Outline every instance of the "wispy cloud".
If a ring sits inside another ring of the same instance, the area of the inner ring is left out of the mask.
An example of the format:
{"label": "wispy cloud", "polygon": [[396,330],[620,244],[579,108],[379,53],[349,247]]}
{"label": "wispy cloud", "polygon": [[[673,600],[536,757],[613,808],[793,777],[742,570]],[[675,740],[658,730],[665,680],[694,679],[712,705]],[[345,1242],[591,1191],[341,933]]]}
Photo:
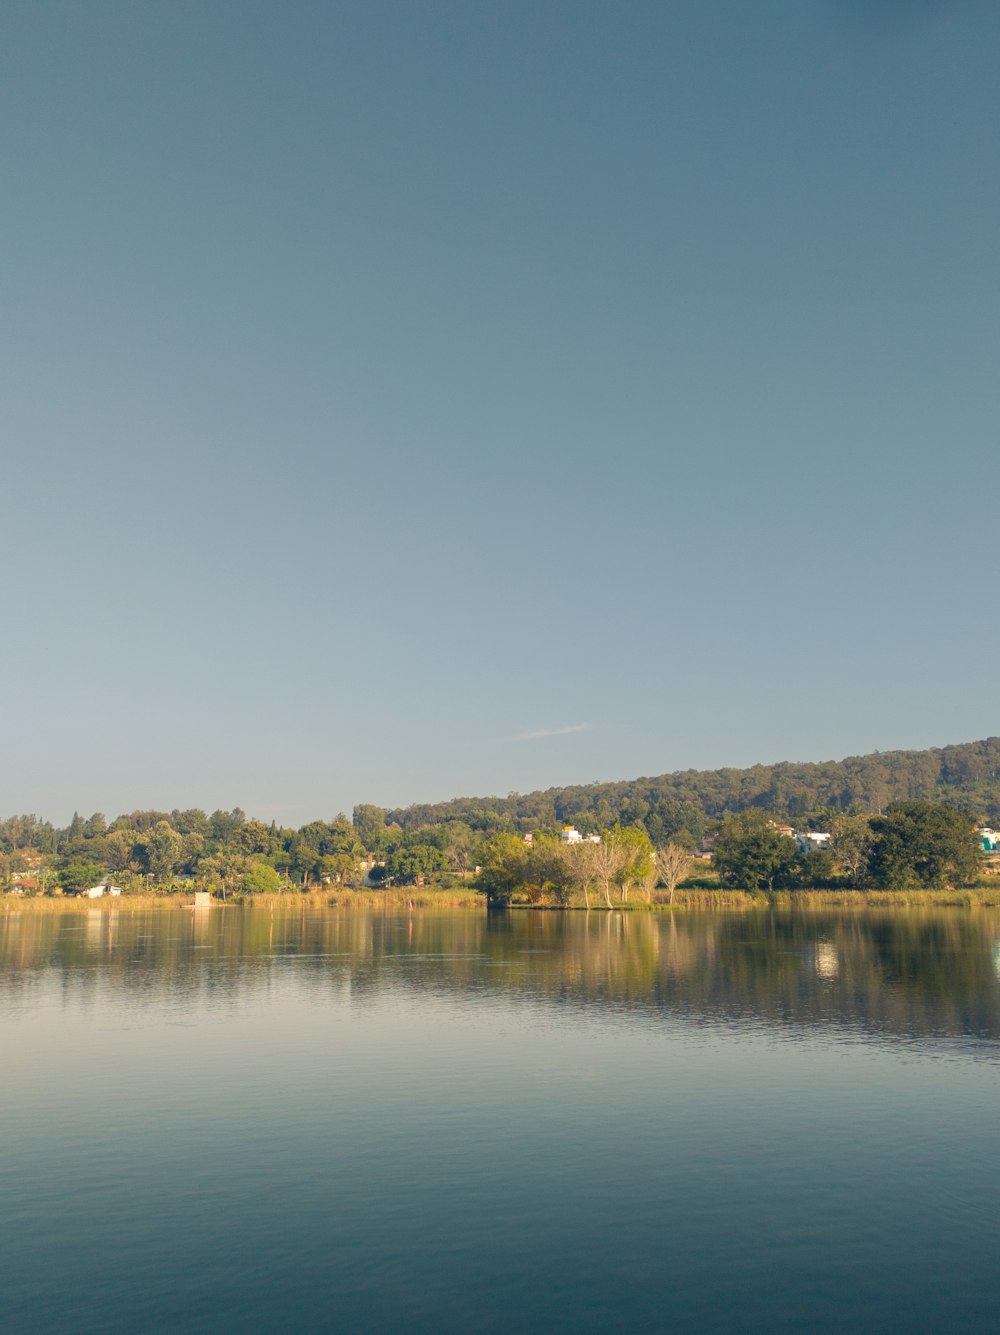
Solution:
{"label": "wispy cloud", "polygon": [[589,723],[584,722],[561,727],[537,729],[523,732],[508,739],[515,742],[520,742],[544,738],[554,737],[583,732],[590,727]]}

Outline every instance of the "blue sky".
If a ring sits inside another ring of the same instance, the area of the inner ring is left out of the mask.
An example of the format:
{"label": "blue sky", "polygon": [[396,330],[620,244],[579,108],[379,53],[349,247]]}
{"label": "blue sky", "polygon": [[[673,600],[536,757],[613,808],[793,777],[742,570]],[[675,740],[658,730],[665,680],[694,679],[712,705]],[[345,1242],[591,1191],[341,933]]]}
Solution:
{"label": "blue sky", "polygon": [[975,0],[729,0],[652,3],[57,3],[12,1],[0,19],[4,215],[2,468],[8,636],[0,672],[7,744],[0,809],[51,815],[148,806],[235,806],[298,824],[368,800],[386,805],[699,768],[943,744],[996,733],[996,543],[1000,328],[997,251],[1000,6]]}

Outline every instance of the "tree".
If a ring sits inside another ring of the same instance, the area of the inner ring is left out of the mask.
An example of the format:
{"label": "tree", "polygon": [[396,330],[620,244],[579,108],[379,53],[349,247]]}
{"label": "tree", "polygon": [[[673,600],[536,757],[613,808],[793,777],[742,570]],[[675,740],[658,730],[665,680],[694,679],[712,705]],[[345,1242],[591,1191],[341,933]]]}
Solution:
{"label": "tree", "polygon": [[316,871],[321,881],[328,884],[332,882],[347,886],[354,884],[357,867],[357,860],[346,852],[323,855],[320,859]]}
{"label": "tree", "polygon": [[515,835],[503,833],[495,835],[486,841],[483,848],[483,860],[478,885],[491,908],[509,907],[515,891],[524,881],[526,850],[522,840]]}
{"label": "tree", "polygon": [[241,888],[244,894],[255,894],[278,893],[282,887],[282,882],[280,876],[273,866],[266,862],[254,859],[241,880]]}
{"label": "tree", "polygon": [[429,844],[418,844],[407,847],[402,847],[390,853],[386,859],[385,867],[387,878],[400,885],[415,884],[422,884],[425,878],[446,868],[447,860],[441,850]]}
{"label": "tree", "polygon": [[189,809],[182,811],[175,809],[171,814],[171,823],[178,833],[184,836],[190,834],[197,834],[205,838],[209,837],[211,833],[210,821],[205,812],[199,809]]}
{"label": "tree", "polygon": [[92,861],[74,860],[63,867],[59,875],[59,883],[66,895],[79,895],[92,886],[105,882],[106,873],[100,865]]}
{"label": "tree", "polygon": [[630,888],[645,881],[652,868],[654,851],[648,835],[642,825],[634,824],[626,827],[616,826],[604,835],[602,842],[611,845],[618,853],[618,863],[613,880],[618,887],[621,902],[627,902]]}
{"label": "tree", "polygon": [[385,812],[382,808],[369,804],[358,804],[353,809],[353,825],[356,836],[369,853],[376,854],[382,851],[385,846]]}
{"label": "tree", "polygon": [[588,844],[583,852],[591,878],[601,889],[608,909],[612,908],[610,889],[612,884],[616,884],[622,861],[622,851],[609,839],[605,838],[598,844]]}
{"label": "tree", "polygon": [[750,889],[773,889],[776,884],[788,883],[794,879],[800,852],[794,839],[778,830],[773,820],[760,808],[751,808],[744,811],[725,815],[713,846],[713,861],[722,882]]}
{"label": "tree", "polygon": [[318,848],[299,835],[296,835],[293,841],[290,856],[291,866],[301,875],[303,888],[308,887],[311,876],[315,873],[320,863],[321,855]]}
{"label": "tree", "polygon": [[119,872],[139,870],[139,864],[134,851],[135,840],[134,833],[120,829],[111,833],[104,842],[106,849],[108,864],[112,871]]}
{"label": "tree", "polygon": [[837,815],[830,820],[830,831],[829,852],[835,866],[855,886],[861,885],[866,875],[873,837],[870,821],[867,817],[859,815]]}
{"label": "tree", "polygon": [[674,841],[655,849],[655,865],[661,881],[668,892],[668,901],[672,906],[676,887],[690,874],[693,859],[689,851]]}
{"label": "tree", "polygon": [[150,870],[159,879],[168,878],[176,868],[181,858],[183,845],[181,837],[165,820],[159,822],[147,836],[145,841],[146,859]]}
{"label": "tree", "polygon": [[576,874],[574,848],[564,845],[556,837],[536,837],[531,845],[526,847],[522,865],[523,887],[530,902],[541,902],[550,897],[561,907],[568,903]]}
{"label": "tree", "polygon": [[235,833],[246,819],[245,812],[239,808],[235,808],[230,812],[225,812],[220,809],[213,812],[209,819],[209,831],[211,838],[223,846],[227,845]]}
{"label": "tree", "polygon": [[272,838],[270,828],[262,822],[257,820],[248,820],[235,831],[235,844],[239,850],[249,855],[261,853],[268,854],[272,851]]}
{"label": "tree", "polygon": [[975,837],[973,819],[968,813],[948,804],[923,799],[892,804],[883,815],[873,818],[870,823],[873,839],[868,861],[868,875],[874,884],[886,888],[898,888],[914,884],[931,887],[972,882],[981,862]]}

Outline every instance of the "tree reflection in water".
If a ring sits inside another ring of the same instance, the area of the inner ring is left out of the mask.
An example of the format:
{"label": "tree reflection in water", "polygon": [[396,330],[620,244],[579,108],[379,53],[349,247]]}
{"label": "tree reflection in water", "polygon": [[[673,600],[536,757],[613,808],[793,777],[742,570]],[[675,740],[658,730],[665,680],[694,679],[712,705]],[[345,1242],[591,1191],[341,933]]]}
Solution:
{"label": "tree reflection in water", "polygon": [[633,913],[457,912],[380,915],[293,905],[286,909],[227,908],[204,913],[103,911],[46,915],[11,912],[0,921],[0,997],[25,1001],[41,980],[57,978],[67,1002],[100,988],[115,988],[137,1006],[176,993],[230,993],[267,986],[276,972],[295,964],[307,986],[322,988],[332,981],[357,998],[383,989],[500,992],[552,1005],[646,1012],[653,1023],[659,1017],[778,1026],[842,1026],[881,1036],[1000,1036],[1000,912],[958,909],[657,914]]}

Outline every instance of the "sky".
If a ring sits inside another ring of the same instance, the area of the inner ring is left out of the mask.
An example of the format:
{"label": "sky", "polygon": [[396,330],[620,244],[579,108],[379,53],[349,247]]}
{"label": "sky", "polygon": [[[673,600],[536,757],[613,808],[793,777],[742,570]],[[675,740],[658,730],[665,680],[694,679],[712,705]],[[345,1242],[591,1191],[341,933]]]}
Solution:
{"label": "sky", "polygon": [[238,806],[295,825],[370,801],[387,806],[669,772],[942,745],[996,734],[1000,215],[1000,7],[992,0],[573,0],[327,3],[7,0],[0,18],[1,230],[0,464],[6,632],[0,670],[6,760],[0,768],[0,814]]}

